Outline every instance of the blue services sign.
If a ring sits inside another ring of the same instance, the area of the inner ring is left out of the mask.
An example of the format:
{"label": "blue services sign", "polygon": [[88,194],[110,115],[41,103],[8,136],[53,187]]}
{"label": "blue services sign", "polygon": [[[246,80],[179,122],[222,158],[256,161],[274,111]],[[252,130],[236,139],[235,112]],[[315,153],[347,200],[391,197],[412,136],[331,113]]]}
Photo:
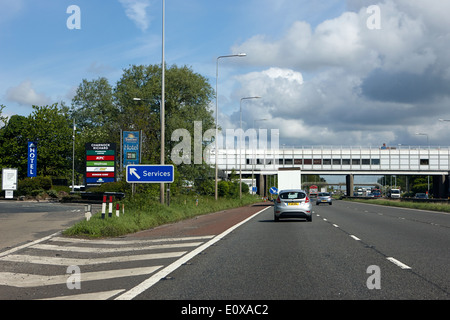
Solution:
{"label": "blue services sign", "polygon": [[29,177],[36,177],[37,175],[37,146],[35,142],[28,141],[28,156],[27,175]]}
{"label": "blue services sign", "polygon": [[174,165],[128,165],[126,168],[126,178],[128,183],[174,183]]}

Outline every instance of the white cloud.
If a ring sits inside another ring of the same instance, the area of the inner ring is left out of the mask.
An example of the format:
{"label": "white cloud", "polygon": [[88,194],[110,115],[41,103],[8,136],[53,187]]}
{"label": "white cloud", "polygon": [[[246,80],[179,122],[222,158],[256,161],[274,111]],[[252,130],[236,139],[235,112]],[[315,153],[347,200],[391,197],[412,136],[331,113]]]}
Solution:
{"label": "white cloud", "polygon": [[[377,3],[365,1],[363,6],[356,6],[362,1],[352,0],[351,7],[355,10],[346,12],[335,18],[326,20],[314,27],[304,21],[295,21],[280,39],[274,39],[261,33],[233,47],[233,52],[246,52],[248,62],[255,66],[263,66],[267,71],[249,73],[239,78],[242,88],[234,95],[241,95],[247,92],[265,97],[260,103],[250,104],[247,119],[263,116],[269,118],[273,128],[278,128],[286,144],[299,145],[315,144],[376,145],[383,143],[418,143],[417,138],[404,128],[412,125],[418,131],[429,131],[439,118],[445,118],[450,97],[450,34],[441,25],[450,26],[447,17],[440,11],[450,12],[450,1],[441,8],[442,2],[438,1],[400,1],[385,0],[378,3],[381,11],[381,30],[372,30],[367,27],[367,20],[371,15],[367,13],[367,6]],[[288,81],[288,73],[301,75],[302,81]],[[283,75],[273,78],[274,70],[283,70]],[[445,141],[441,134],[435,143]]]}
{"label": "white cloud", "polygon": [[39,105],[37,106],[47,105],[51,103],[51,99],[45,96],[44,94],[36,92],[31,81],[29,80],[25,80],[17,86],[9,88],[6,93],[6,97],[9,101],[18,103],[22,105]]}
{"label": "white cloud", "polygon": [[125,8],[125,12],[128,18],[132,20],[140,30],[145,31],[148,29],[150,22],[150,18],[148,14],[147,10],[150,5],[150,0],[118,0],[123,6]]}

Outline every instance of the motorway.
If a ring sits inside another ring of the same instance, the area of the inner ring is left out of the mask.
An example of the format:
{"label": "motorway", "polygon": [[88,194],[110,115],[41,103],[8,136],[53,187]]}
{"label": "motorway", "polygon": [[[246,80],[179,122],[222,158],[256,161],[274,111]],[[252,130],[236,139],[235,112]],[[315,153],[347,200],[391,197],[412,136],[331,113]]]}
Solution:
{"label": "motorway", "polygon": [[[331,205],[313,206],[314,213],[312,222],[297,220],[273,221],[273,208],[262,206],[218,213],[116,239],[85,241],[57,236],[33,243],[19,250],[0,251],[0,299],[82,299],[155,300],[395,300],[401,299],[448,300],[450,291],[450,250],[450,214],[394,208],[340,201],[336,201]],[[81,288],[69,288],[67,267],[72,264],[81,268]],[[245,222],[231,229],[230,227],[247,218]]]}

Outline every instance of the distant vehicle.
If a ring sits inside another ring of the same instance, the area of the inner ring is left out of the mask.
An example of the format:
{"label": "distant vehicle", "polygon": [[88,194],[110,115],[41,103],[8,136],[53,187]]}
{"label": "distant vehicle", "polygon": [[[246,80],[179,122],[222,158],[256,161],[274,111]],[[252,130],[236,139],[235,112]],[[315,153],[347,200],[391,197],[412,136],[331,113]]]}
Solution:
{"label": "distant vehicle", "polygon": [[381,193],[382,192],[378,189],[372,189],[372,193],[375,198],[378,198],[382,196]]}
{"label": "distant vehicle", "polygon": [[326,192],[321,192],[317,194],[319,195],[318,196],[316,201],[316,205],[319,205],[321,203],[329,203],[327,204],[332,205],[332,198],[330,193]]}
{"label": "distant vehicle", "polygon": [[388,193],[388,197],[391,198],[400,198],[401,196],[401,194],[400,189],[391,189]]}
{"label": "distant vehicle", "polygon": [[310,198],[311,197],[316,197],[318,194],[318,186],[314,185],[311,185],[309,189]]}
{"label": "distant vehicle", "polygon": [[281,190],[278,195],[277,200],[274,201],[274,220],[278,222],[280,218],[304,218],[311,223],[312,219],[312,207],[311,202],[305,191],[298,189],[293,189],[291,190]]}
{"label": "distant vehicle", "polygon": [[428,199],[428,196],[424,193],[416,193],[414,198],[419,199]]}
{"label": "distant vehicle", "polygon": [[366,197],[373,198],[375,197],[373,193],[367,193]]}

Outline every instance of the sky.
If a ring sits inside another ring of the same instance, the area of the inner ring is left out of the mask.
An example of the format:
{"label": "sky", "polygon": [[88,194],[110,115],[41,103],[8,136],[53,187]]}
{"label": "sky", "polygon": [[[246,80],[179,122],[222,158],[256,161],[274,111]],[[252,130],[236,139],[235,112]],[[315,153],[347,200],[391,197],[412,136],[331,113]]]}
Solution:
{"label": "sky", "polygon": [[[384,142],[389,146],[407,145],[418,146],[449,146],[450,123],[438,119],[450,119],[450,0],[327,0],[323,1],[299,0],[166,0],[165,59],[168,65],[188,66],[208,79],[214,89],[216,84],[216,59],[220,56],[246,52],[247,57],[220,59],[219,64],[219,123],[225,129],[239,129],[240,102],[243,97],[262,96],[242,103],[242,114],[244,130],[254,127],[279,130],[280,146],[381,146]],[[123,70],[131,65],[161,64],[162,41],[162,0],[0,0],[0,103],[6,106],[2,115],[29,115],[33,105],[48,105],[64,101],[68,106],[83,79],[92,80],[105,76],[113,86],[120,79]],[[215,110],[215,100],[211,106]]]}

